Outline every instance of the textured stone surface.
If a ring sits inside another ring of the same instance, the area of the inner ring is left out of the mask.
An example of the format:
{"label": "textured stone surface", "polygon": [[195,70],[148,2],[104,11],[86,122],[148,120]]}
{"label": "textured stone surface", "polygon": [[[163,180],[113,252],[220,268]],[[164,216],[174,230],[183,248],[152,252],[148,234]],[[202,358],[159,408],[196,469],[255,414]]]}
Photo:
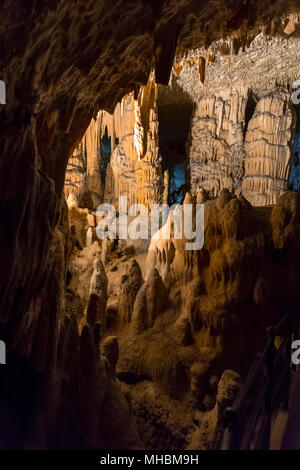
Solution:
{"label": "textured stone surface", "polygon": [[191,189],[195,194],[199,188],[205,189],[212,197],[218,195],[221,189],[225,188],[237,194],[242,193],[253,205],[262,205],[275,204],[282,193],[287,190],[291,166],[296,118],[295,112],[290,101],[290,94],[285,90],[276,90],[261,98],[255,106],[253,115],[248,122],[246,113],[251,97],[251,90],[245,88],[232,88],[200,100],[192,122],[189,153],[191,180]]}
{"label": "textured stone surface", "polygon": [[198,188],[204,188],[212,197],[218,195],[221,189],[226,188],[233,192],[241,192],[241,186],[244,169],[245,154],[243,141],[244,137],[245,115],[249,92],[248,87],[234,88],[224,90],[199,101],[191,127],[191,132],[189,154],[191,189],[195,194]]}
{"label": "textured stone surface", "polygon": [[168,297],[162,280],[156,269],[151,271],[151,272],[147,281],[141,287],[134,303],[134,307],[131,321],[134,334],[139,334],[153,326],[156,318],[165,310],[168,304]]}
{"label": "textured stone surface", "polygon": [[246,153],[245,166],[245,173],[243,179],[243,193],[250,202],[256,205],[266,205],[276,203],[280,195],[288,189],[288,184],[294,150],[293,146],[296,123],[296,119],[295,112],[291,103],[289,93],[277,91],[264,97],[258,102],[253,116],[249,123],[245,138],[245,149]]}
{"label": "textured stone surface", "polygon": [[232,406],[240,388],[241,383],[239,375],[235,372],[230,370],[225,370],[223,373],[217,386],[216,403],[212,410],[202,414],[198,429],[195,432],[191,437],[191,442],[187,448],[190,450],[218,450],[220,447],[225,426],[225,411],[227,407]]}
{"label": "textured stone surface", "polygon": [[82,140],[74,152],[68,163],[65,182],[65,193],[66,198],[70,192],[74,192],[79,196],[88,190],[101,194],[101,162],[100,149],[101,127],[101,122],[98,115],[96,120],[92,120]]}

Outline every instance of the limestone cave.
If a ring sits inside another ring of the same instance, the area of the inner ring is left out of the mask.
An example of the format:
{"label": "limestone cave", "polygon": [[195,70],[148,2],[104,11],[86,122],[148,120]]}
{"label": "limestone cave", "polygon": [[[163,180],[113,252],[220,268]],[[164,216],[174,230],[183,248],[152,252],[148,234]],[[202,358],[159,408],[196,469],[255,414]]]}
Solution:
{"label": "limestone cave", "polygon": [[[105,0],[2,0],[0,26],[0,202],[2,221],[0,236],[0,450],[192,451],[231,450],[300,450],[299,426],[300,422],[300,341],[300,211],[300,9],[298,0],[137,0],[109,2]],[[153,231],[153,206],[161,209],[158,227]],[[192,245],[192,234],[202,240],[201,246]]]}

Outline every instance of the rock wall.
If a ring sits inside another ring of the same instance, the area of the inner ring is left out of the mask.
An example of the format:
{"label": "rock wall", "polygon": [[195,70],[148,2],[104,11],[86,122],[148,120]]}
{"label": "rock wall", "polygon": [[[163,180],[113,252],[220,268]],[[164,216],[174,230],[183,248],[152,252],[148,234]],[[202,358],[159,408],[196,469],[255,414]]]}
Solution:
{"label": "rock wall", "polygon": [[191,190],[195,194],[202,186],[212,197],[216,197],[222,189],[226,188],[235,193],[241,192],[242,180],[244,173],[245,152],[244,147],[244,132],[246,116],[246,109],[250,90],[246,87],[234,87],[230,89],[225,89],[200,100],[197,106],[191,126],[191,130],[189,150],[189,158]]}
{"label": "rock wall", "polygon": [[[297,193],[288,192],[282,195],[274,208],[256,208],[251,206],[243,196],[234,197],[224,189],[218,199],[205,203],[204,248],[199,251],[187,251],[185,246],[186,240],[177,240],[171,235],[171,240],[152,239],[147,256],[147,279],[153,268],[157,269],[172,296],[172,286],[178,285],[181,293],[181,313],[180,320],[188,319],[198,348],[207,350],[211,347],[211,354],[218,354],[218,347],[225,348],[229,355],[240,348],[246,347],[250,354],[251,346],[246,344],[249,338],[249,328],[255,327],[260,331],[264,330],[264,326],[258,327],[260,321],[267,323],[283,316],[289,299],[298,302],[296,288],[299,281],[298,270],[298,251],[296,236],[298,232],[299,208],[299,197]],[[240,332],[234,336],[235,347],[227,345],[233,327]],[[244,358],[242,354],[236,356],[241,365],[229,364],[240,372]],[[290,211],[291,211],[285,226],[284,217]],[[255,322],[251,327],[244,324],[248,322]],[[219,334],[223,340],[216,340]],[[212,336],[209,341],[208,330]],[[293,274],[287,272],[292,268]],[[290,229],[294,233],[289,235]]]}
{"label": "rock wall", "polygon": [[243,193],[248,200],[253,204],[258,205],[264,205],[275,204],[282,193],[288,189],[290,175],[292,163],[294,159],[294,148],[296,121],[296,118],[289,92],[279,90],[260,99],[256,106],[254,114],[249,123],[245,138],[245,150],[246,154],[245,163],[245,172],[243,178]]}
{"label": "rock wall", "polygon": [[113,124],[111,116],[107,113],[103,111],[98,113],[96,119],[92,119],[85,133],[83,138],[79,144],[75,149],[68,163],[66,174],[64,190],[66,199],[71,192],[75,194],[79,197],[89,190],[100,195],[103,191],[102,175],[103,171],[102,166],[101,148],[103,140],[106,136],[107,125],[109,130],[108,137],[113,134]]}

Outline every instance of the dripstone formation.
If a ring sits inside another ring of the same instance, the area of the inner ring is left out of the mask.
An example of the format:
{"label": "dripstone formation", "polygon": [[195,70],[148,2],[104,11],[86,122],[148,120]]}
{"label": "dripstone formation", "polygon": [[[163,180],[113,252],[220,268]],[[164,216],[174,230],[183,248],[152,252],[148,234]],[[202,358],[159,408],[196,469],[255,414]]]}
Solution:
{"label": "dripstone formation", "polygon": [[[4,0],[0,26],[0,79],[7,83],[6,105],[0,105],[0,197],[2,224],[0,243],[0,340],[6,343],[7,365],[0,365],[0,449],[217,449],[221,444],[226,406],[231,406],[262,343],[266,327],[280,319],[289,303],[299,306],[300,264],[300,197],[289,175],[297,170],[298,157],[294,150],[299,132],[299,109],[292,99],[294,81],[299,78],[299,4],[292,0],[231,2],[171,0],[122,2],[51,0],[26,2]],[[119,222],[118,197],[127,196],[128,205],[178,204],[183,212],[185,204],[204,204],[204,246],[199,250],[186,250],[186,239],[176,239],[172,220],[170,239],[124,240],[118,236],[101,241],[96,230],[103,217],[96,209],[103,203],[114,204]]]}

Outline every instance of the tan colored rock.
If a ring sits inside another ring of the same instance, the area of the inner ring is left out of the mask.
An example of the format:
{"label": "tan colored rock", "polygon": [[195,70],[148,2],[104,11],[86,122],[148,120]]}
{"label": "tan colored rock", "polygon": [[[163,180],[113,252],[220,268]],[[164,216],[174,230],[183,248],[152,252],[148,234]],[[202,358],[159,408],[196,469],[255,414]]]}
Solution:
{"label": "tan colored rock", "polygon": [[104,200],[104,203],[112,203],[114,200],[115,196],[115,192],[114,177],[112,167],[110,161],[107,166],[105,178]]}
{"label": "tan colored rock", "polygon": [[119,298],[119,306],[118,310],[120,318],[122,319],[124,323],[130,323],[136,297],[140,289],[144,282],[141,269],[139,265],[135,259],[132,259],[127,267],[127,273],[121,279],[121,284]]}
{"label": "tan colored rock", "polygon": [[88,247],[92,245],[93,241],[93,232],[91,227],[89,227],[86,234],[86,246]]}
{"label": "tan colored rock", "polygon": [[164,184],[163,199],[163,203],[166,204],[168,203],[169,189],[169,173],[167,169],[164,173]]}
{"label": "tan colored rock", "polygon": [[111,248],[113,241],[107,238],[103,240],[102,239],[101,250],[101,260],[104,266],[105,266],[108,264],[111,252]]}
{"label": "tan colored rock", "polygon": [[197,401],[197,403],[201,403],[204,397],[206,389],[205,388],[206,382],[208,381],[210,370],[211,365],[208,360],[204,361],[198,361],[193,363],[190,370],[190,383],[191,391],[193,396]]}
{"label": "tan colored rock", "polygon": [[109,336],[104,339],[104,340],[101,346],[102,354],[107,360],[109,364],[109,369],[111,374],[115,376],[115,371],[116,367],[119,357],[119,349],[118,340],[116,336]]}
{"label": "tan colored rock", "polygon": [[215,407],[210,411],[205,412],[201,416],[201,420],[199,423],[199,427],[191,437],[191,441],[187,448],[189,450],[211,450],[220,449],[220,447],[225,427],[225,414],[226,408],[232,405],[239,391],[241,383],[239,374],[231,370],[225,370],[222,375],[218,384],[217,394]]}
{"label": "tan colored rock", "polygon": [[300,227],[299,225],[300,221],[300,206],[299,195],[294,192],[286,192],[279,200],[276,206],[273,208],[271,218],[273,240],[275,248],[281,250],[285,249],[296,250],[298,245],[297,240]]}
{"label": "tan colored rock", "polygon": [[200,82],[203,86],[204,85],[205,75],[205,71],[206,61],[204,57],[200,57],[199,60],[199,76]]}
{"label": "tan colored rock", "polygon": [[68,207],[70,209],[74,208],[78,208],[78,199],[75,193],[69,193],[67,201]]}
{"label": "tan colored rock", "polygon": [[105,316],[108,297],[107,292],[108,283],[107,278],[104,267],[100,259],[96,259],[93,265],[94,269],[91,280],[90,289],[90,293],[88,303],[86,309],[86,320],[89,325],[93,327],[97,321],[105,322]]}
{"label": "tan colored rock", "polygon": [[88,226],[94,228],[96,225],[95,216],[93,214],[89,213],[88,215],[87,213],[87,220]]}
{"label": "tan colored rock", "polygon": [[202,204],[206,202],[208,198],[207,194],[204,188],[200,188],[197,190],[196,197],[196,203],[198,204]]}
{"label": "tan colored rock", "polygon": [[66,174],[65,189],[66,197],[72,190],[79,196],[88,190],[100,194],[102,190],[101,181],[101,159],[100,150],[101,128],[101,116],[99,113],[96,118],[91,121],[85,133],[84,137],[75,150],[69,161]]}
{"label": "tan colored rock", "polygon": [[86,190],[88,191],[83,192],[80,197],[79,200],[79,207],[83,208],[87,208],[90,211],[96,211],[98,207],[101,203],[101,198],[99,194],[90,190]]}
{"label": "tan colored rock", "polygon": [[[8,374],[3,377],[3,390],[10,390],[12,378],[19,393],[1,393],[1,448],[46,448],[50,442],[52,447],[65,448],[71,445],[86,449],[132,449],[139,440],[128,405],[117,381],[107,375],[101,361],[93,329],[86,325],[80,338],[75,320],[65,308],[65,288],[69,254],[67,214],[61,200],[66,165],[99,107],[113,113],[117,102],[130,90],[146,83],[153,61],[156,67],[158,81],[167,84],[176,49],[181,53],[236,31],[237,36],[252,38],[263,26],[274,34],[282,31],[281,17],[297,10],[297,3],[280,0],[269,4],[266,10],[263,3],[251,12],[251,35],[247,30],[250,24],[245,17],[245,7],[237,2],[222,2],[222,8],[216,8],[215,2],[208,2],[203,10],[201,3],[172,0],[155,5],[151,2],[135,2],[133,8],[128,8],[127,2],[111,2],[108,9],[102,1],[70,2],[22,2],[12,0],[1,12],[0,36],[4,44],[11,44],[1,52],[1,70],[7,83],[7,103],[1,110],[1,157],[0,167],[3,228],[0,258],[2,267],[1,286],[1,328],[14,342],[8,342],[9,356],[13,358]],[[255,318],[246,309],[253,290],[252,275],[248,278],[249,259],[258,263],[255,279],[260,275],[261,265],[268,254],[277,255],[274,278],[278,284],[273,284],[274,304],[285,304],[288,297],[297,297],[299,284],[297,248],[292,233],[279,237],[269,224],[269,218],[259,211],[253,233],[243,220],[236,237],[226,239],[223,246],[219,235],[223,228],[217,207],[217,215],[210,227],[206,254],[188,255],[185,260],[179,248],[182,272],[187,273],[201,267],[201,277],[205,286],[200,297],[201,310],[227,314],[229,309],[255,324],[266,312]],[[160,322],[156,338],[150,345],[148,353],[138,355],[140,374],[163,384],[170,394],[174,388],[180,395],[185,369],[171,340],[163,342],[158,335],[164,325]],[[154,168],[140,180],[147,183],[141,192],[146,200],[157,196],[158,181],[150,198],[147,194],[150,177],[161,172],[156,162],[152,162]],[[222,251],[222,263],[212,262],[214,287],[210,289],[210,258],[218,248]],[[93,246],[73,254],[88,270],[93,266],[84,256]],[[75,172],[75,187],[86,184],[87,170]],[[116,145],[118,122],[111,122],[112,152]],[[141,113],[145,135],[148,140],[148,113]],[[228,299],[226,304],[223,286],[228,286]],[[244,272],[239,263],[239,254],[243,255]],[[281,206],[282,211],[288,220],[290,212]],[[252,342],[257,338],[246,327]],[[20,395],[23,413],[15,413],[20,407]],[[181,273],[174,263],[174,272]],[[217,128],[221,139],[223,129]],[[277,314],[277,305],[271,312]],[[28,380],[28,369],[32,380]]]}
{"label": "tan colored rock", "polygon": [[248,87],[236,87],[216,92],[215,96],[208,96],[199,101],[191,128],[189,152],[191,187],[192,192],[196,193],[199,188],[203,188],[213,197],[217,196],[223,187],[238,192],[242,182],[245,153],[244,151],[243,132],[246,108],[249,92]]}

